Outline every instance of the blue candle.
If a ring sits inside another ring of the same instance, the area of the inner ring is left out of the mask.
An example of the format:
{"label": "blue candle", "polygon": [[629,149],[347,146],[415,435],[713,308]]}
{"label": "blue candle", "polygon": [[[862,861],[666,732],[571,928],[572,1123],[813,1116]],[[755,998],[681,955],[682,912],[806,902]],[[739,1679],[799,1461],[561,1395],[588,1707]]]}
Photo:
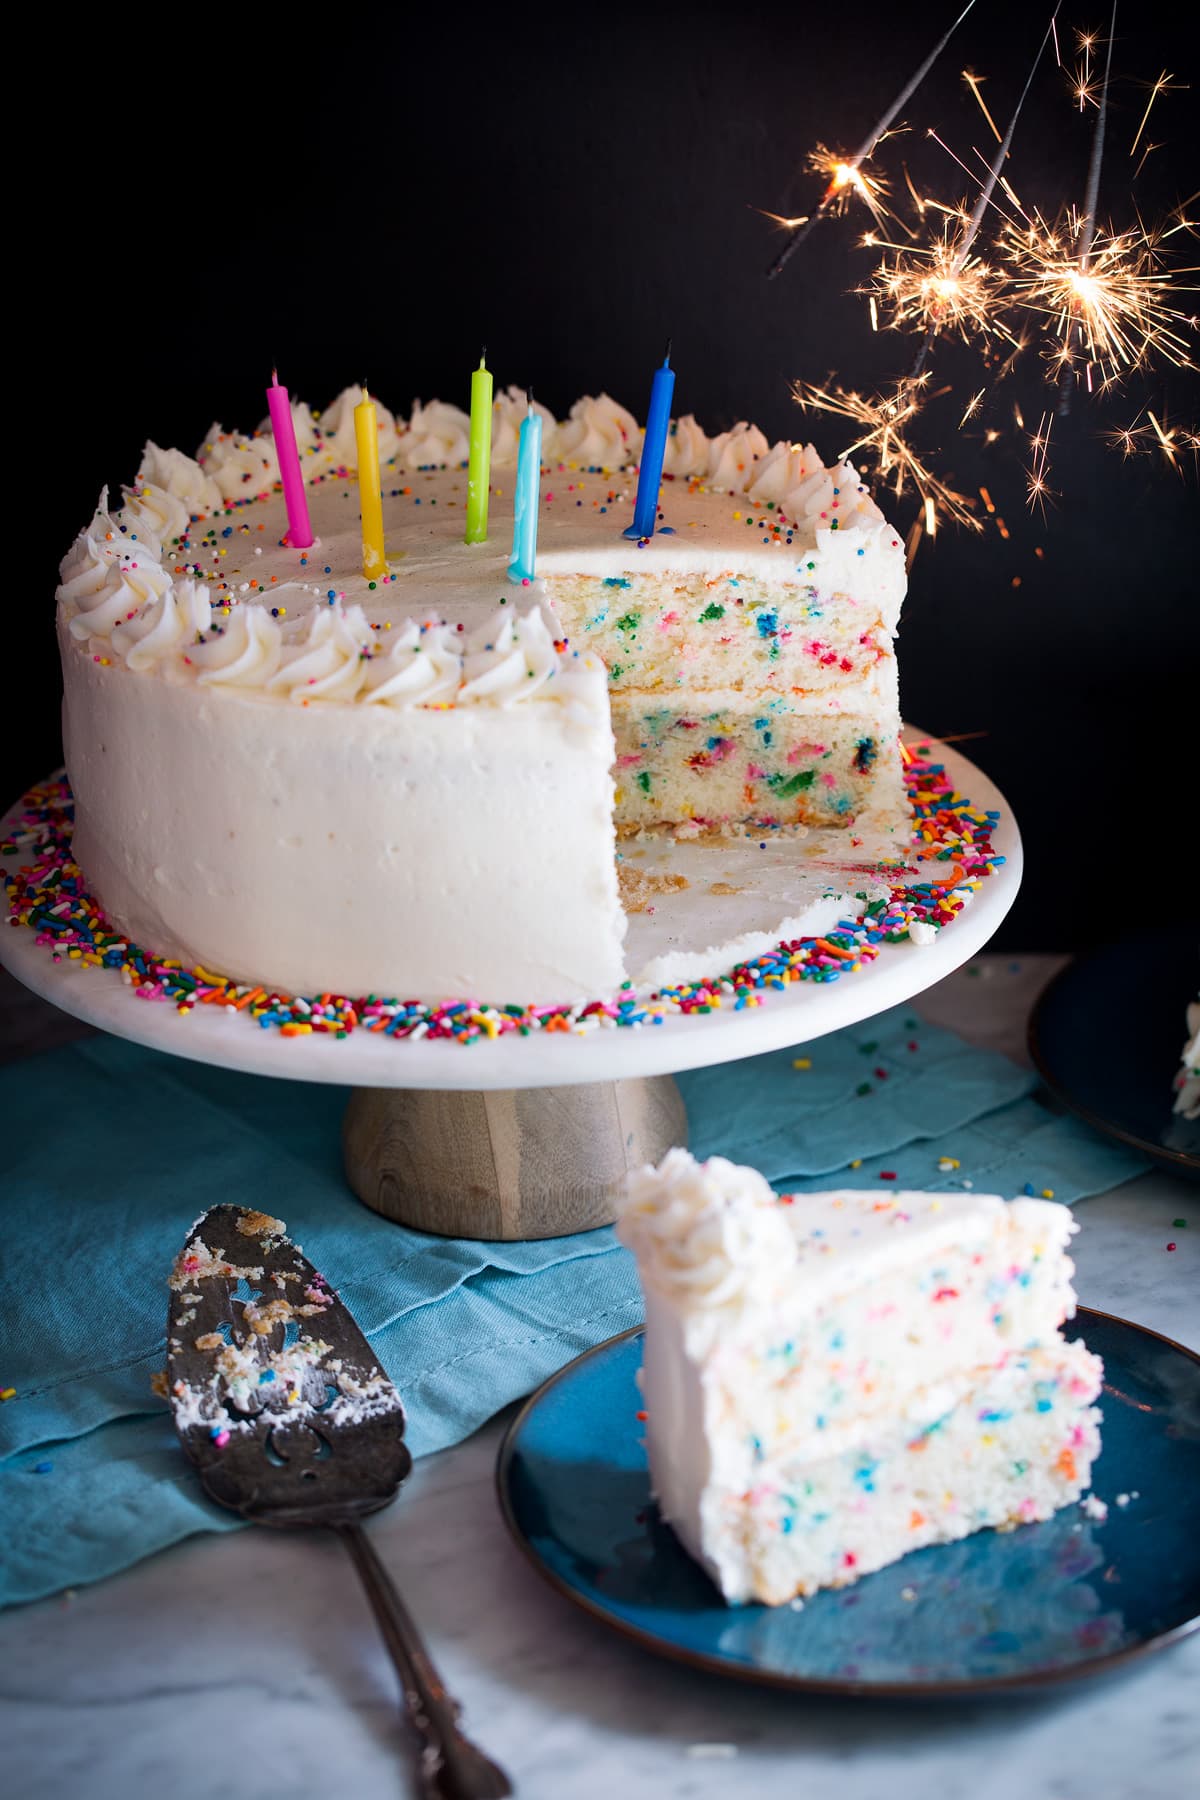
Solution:
{"label": "blue candle", "polygon": [[534,410],[530,393],[528,413],[520,428],[517,472],[514,499],[514,525],[512,553],[508,574],[511,581],[532,581],[535,576],[541,465],[542,419]]}
{"label": "blue candle", "polygon": [[642,539],[653,535],[657,518],[658,498],[669,426],[675,374],[670,365],[670,345],[669,341],[663,363],[654,374],[644,439],[635,506],[634,523],[623,532],[626,537]]}

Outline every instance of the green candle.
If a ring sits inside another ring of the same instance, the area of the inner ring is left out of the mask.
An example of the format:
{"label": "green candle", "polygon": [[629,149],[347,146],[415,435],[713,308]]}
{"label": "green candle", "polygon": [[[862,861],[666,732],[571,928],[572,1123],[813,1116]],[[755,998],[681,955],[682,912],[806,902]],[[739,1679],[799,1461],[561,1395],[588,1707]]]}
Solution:
{"label": "green candle", "polygon": [[471,388],[469,458],[465,542],[469,544],[485,542],[487,538],[493,394],[493,376],[486,366],[485,353],[481,353],[480,366],[472,373]]}

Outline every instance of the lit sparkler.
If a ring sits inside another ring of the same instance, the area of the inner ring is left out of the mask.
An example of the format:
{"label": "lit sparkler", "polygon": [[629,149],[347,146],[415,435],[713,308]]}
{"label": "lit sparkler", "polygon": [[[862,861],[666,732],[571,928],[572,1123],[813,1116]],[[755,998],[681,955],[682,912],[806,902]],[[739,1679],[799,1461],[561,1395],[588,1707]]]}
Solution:
{"label": "lit sparkler", "polygon": [[[768,279],[778,275],[792,255],[820,219],[828,215],[835,202],[848,199],[847,190],[859,191],[854,180],[885,136],[902,108],[916,91],[943,52],[957,28],[972,10],[975,0],[967,0],[967,3],[854,155],[835,159],[838,170],[850,171],[843,175],[816,163],[829,177],[825,195],[815,211],[795,230],[768,270]],[[819,147],[811,155],[810,166],[818,159],[828,158],[831,154]]]}
{"label": "lit sparkler", "polygon": [[856,195],[877,223],[890,215],[884,200],[889,187],[882,177],[867,174],[855,159],[846,157],[818,144],[807,158],[810,170],[826,178],[826,186],[816,212],[827,211],[836,216],[845,212]]}
{"label": "lit sparkler", "polygon": [[1089,390],[1097,376],[1104,387],[1157,356],[1179,367],[1194,367],[1187,333],[1195,330],[1197,320],[1175,304],[1175,296],[1187,290],[1163,267],[1157,235],[1140,228],[1119,233],[1093,229],[1086,261],[1072,246],[1082,238],[1083,222],[1073,210],[1053,228],[1035,214],[1027,223],[1005,227],[1002,246],[1012,266],[1008,287],[1013,302],[1049,317],[1054,344],[1049,356],[1059,371],[1070,366],[1080,352],[1087,362]]}
{"label": "lit sparkler", "polygon": [[974,335],[987,336],[997,334],[1014,341],[999,309],[1004,303],[1002,273],[974,254],[961,255],[961,239],[950,234],[950,226],[944,226],[942,237],[929,247],[907,249],[897,246],[893,262],[883,261],[873,278],[873,294],[886,313],[886,323],[892,330],[951,331],[969,345]]}
{"label": "lit sparkler", "polygon": [[972,509],[973,501],[938,479],[909,443],[905,432],[921,408],[921,391],[922,381],[900,380],[889,393],[868,397],[836,387],[824,388],[805,382],[796,382],[792,394],[803,409],[824,412],[851,421],[859,433],[838,455],[843,461],[862,451],[873,457],[879,477],[899,499],[911,489],[922,502],[925,535],[934,536],[940,520],[952,521],[977,530],[982,528]]}

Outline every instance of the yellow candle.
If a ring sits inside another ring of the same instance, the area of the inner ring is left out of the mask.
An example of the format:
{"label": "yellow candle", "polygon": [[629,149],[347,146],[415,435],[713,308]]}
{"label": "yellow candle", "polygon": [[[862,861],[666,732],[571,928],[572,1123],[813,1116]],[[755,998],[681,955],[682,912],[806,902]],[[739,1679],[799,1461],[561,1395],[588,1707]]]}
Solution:
{"label": "yellow candle", "polygon": [[379,459],[377,413],[364,384],[363,397],[354,410],[361,522],[363,575],[370,581],[381,579],[387,572],[384,540]]}

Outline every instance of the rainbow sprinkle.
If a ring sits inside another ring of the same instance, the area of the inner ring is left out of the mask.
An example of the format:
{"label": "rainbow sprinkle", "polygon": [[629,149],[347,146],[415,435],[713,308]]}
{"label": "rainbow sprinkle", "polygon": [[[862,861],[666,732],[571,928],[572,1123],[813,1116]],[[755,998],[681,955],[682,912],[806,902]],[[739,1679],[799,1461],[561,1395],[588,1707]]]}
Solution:
{"label": "rainbow sprinkle", "polygon": [[856,972],[878,956],[881,946],[906,939],[913,924],[936,930],[951,922],[988,875],[1005,861],[991,849],[998,813],[978,810],[954,790],[943,766],[929,759],[929,744],[905,751],[905,782],[913,814],[912,858],[932,866],[927,877],[913,881],[904,867],[882,865],[878,874],[893,878],[889,896],[871,904],[860,921],[844,921],[824,937],[789,940],[717,977],[639,994],[628,982],[614,998],[567,1006],[499,1005],[457,1000],[435,1004],[370,995],[352,999],[342,995],[290,996],[259,985],[239,984],[198,966],[190,968],[147,951],[111,927],[71,857],[73,799],[65,777],[34,788],[24,797],[16,828],[0,845],[0,856],[31,855],[32,860],[4,876],[11,926],[29,928],[56,962],[67,958],[87,966],[116,969],[140,1000],[172,1004],[182,1016],[205,1004],[247,1014],[258,1026],[291,1038],[321,1034],[344,1038],[357,1029],[400,1039],[452,1039],[466,1046],[516,1033],[553,1032],[576,1035],[595,1029],[661,1025],[670,1015],[708,1014],[724,1006],[739,1012],[797,981],[830,982]]}

